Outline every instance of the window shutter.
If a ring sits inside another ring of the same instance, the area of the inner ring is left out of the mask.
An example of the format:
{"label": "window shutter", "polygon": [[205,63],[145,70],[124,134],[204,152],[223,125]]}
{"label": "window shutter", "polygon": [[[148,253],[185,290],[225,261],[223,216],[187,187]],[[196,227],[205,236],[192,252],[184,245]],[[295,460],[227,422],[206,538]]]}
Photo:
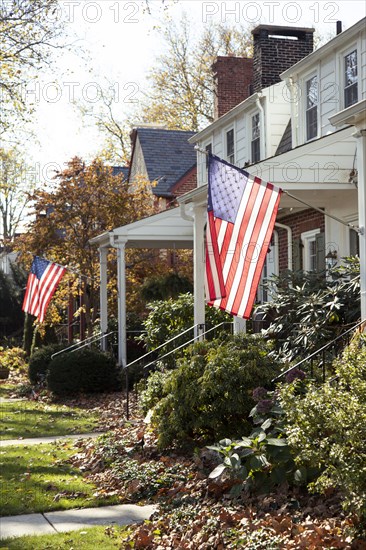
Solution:
{"label": "window shutter", "polygon": [[317,272],[321,272],[325,271],[326,268],[325,263],[325,234],[323,233],[318,233],[316,236],[316,264]]}
{"label": "window shutter", "polygon": [[303,245],[301,239],[302,238],[298,238],[293,240],[293,246],[292,244],[293,252],[293,270],[294,272],[302,270],[303,266],[302,251],[303,253]]}

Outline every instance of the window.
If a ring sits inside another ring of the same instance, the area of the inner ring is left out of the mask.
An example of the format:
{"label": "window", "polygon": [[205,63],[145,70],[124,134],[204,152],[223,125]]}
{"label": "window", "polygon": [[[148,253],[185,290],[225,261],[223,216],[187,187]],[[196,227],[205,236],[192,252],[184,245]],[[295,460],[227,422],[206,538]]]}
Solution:
{"label": "window", "polygon": [[236,163],[235,162],[235,154],[234,133],[234,129],[230,129],[226,134],[226,157],[228,161],[232,164]]}
{"label": "window", "polygon": [[350,229],[349,238],[350,236],[350,256],[359,256],[360,253],[359,238],[358,232],[352,229]]}
{"label": "window", "polygon": [[325,267],[325,244],[324,233],[320,233],[320,229],[315,229],[301,234],[301,239],[303,246],[303,268],[305,271],[320,272],[324,271]]}
{"label": "window", "polygon": [[318,79],[316,75],[309,79],[306,83],[306,137],[307,141],[317,137],[318,131]]}
{"label": "window", "polygon": [[345,85],[344,92],[344,104],[345,108],[350,106],[354,104],[358,101],[358,83],[357,60],[357,50],[355,50],[346,55],[344,59],[344,81]]}
{"label": "window", "polygon": [[252,130],[251,153],[251,159],[252,163],[260,162],[260,123],[259,112],[252,117]]}

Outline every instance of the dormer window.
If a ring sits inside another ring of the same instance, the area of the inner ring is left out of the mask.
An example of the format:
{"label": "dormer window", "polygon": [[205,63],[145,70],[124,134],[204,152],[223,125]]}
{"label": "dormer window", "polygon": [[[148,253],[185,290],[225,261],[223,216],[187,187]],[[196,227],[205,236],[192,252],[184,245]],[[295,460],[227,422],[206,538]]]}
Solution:
{"label": "dormer window", "polygon": [[315,75],[306,81],[306,137],[307,141],[316,138],[318,133],[318,80],[317,75]]}
{"label": "dormer window", "polygon": [[345,78],[344,99],[344,104],[345,108],[346,108],[354,104],[358,101],[358,82],[357,59],[357,51],[356,49],[351,52],[345,56],[344,61]]}
{"label": "dormer window", "polygon": [[260,122],[259,113],[252,116],[252,129],[251,152],[251,159],[252,163],[260,162]]}
{"label": "dormer window", "polygon": [[232,129],[226,132],[226,155],[227,161],[234,165],[235,161],[235,150],[234,133],[234,129]]}

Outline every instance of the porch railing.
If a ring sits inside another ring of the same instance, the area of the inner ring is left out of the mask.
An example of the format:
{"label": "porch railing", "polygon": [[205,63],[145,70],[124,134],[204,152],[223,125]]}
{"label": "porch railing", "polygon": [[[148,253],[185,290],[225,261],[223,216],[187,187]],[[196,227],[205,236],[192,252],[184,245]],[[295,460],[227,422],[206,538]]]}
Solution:
{"label": "porch railing", "polygon": [[112,331],[108,333],[99,333],[67,347],[51,355],[51,359],[63,353],[68,352],[72,353],[82,348],[87,347],[96,342],[105,340],[108,337],[116,333],[116,331]]}
{"label": "porch railing", "polygon": [[280,374],[271,381],[273,383],[278,381],[296,369],[310,365],[310,373],[313,378],[314,374],[314,367],[320,369],[321,369],[321,377],[323,382],[325,382],[326,376],[327,366],[331,364],[339,350],[339,344],[343,342],[345,345],[349,343],[351,335],[355,330],[362,325],[366,321],[360,321],[328,343],[323,346]]}

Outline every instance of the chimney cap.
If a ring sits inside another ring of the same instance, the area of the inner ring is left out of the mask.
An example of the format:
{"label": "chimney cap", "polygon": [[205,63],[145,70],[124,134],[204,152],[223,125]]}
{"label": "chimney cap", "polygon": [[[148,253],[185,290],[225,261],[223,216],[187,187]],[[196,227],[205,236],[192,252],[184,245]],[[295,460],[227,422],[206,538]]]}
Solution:
{"label": "chimney cap", "polygon": [[304,33],[314,33],[316,29],[307,27],[298,27],[286,26],[272,25],[262,24],[255,27],[252,31],[253,36],[260,34],[261,31],[268,31],[268,34],[275,35],[284,36],[288,35],[289,36],[297,36]]}

